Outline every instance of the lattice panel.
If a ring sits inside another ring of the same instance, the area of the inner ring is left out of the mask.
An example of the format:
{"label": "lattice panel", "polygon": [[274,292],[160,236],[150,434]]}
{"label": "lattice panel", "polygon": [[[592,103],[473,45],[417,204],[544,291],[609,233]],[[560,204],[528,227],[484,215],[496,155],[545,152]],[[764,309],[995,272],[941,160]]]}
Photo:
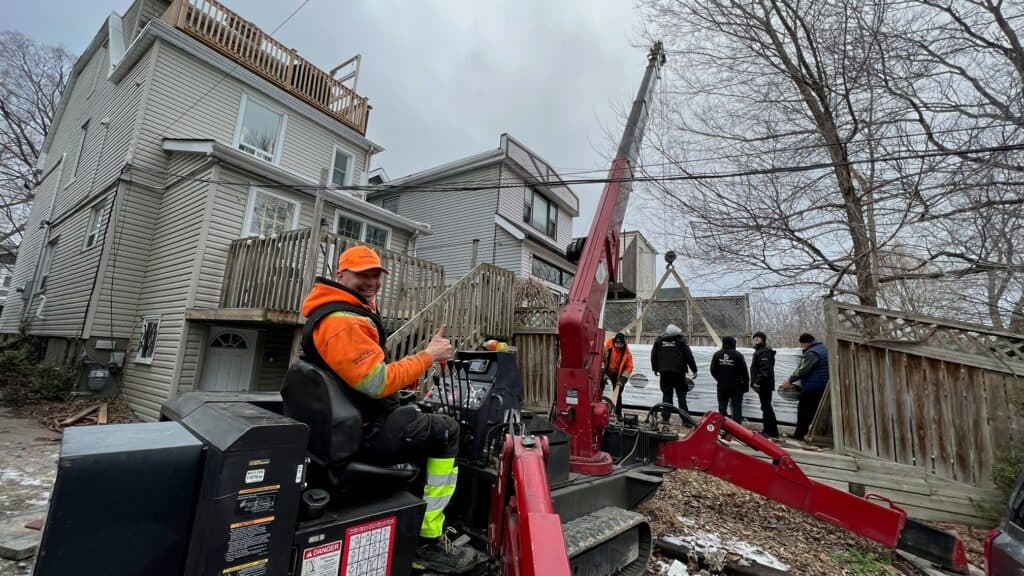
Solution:
{"label": "lattice panel", "polygon": [[514,311],[514,328],[557,328],[558,308],[543,307],[545,308],[516,308]]}
{"label": "lattice panel", "polygon": [[886,344],[908,344],[961,356],[968,360],[972,356],[1000,364],[1009,372],[1024,376],[1024,336],[995,330],[982,326],[923,317],[905,313],[899,313],[842,304],[837,304],[837,334],[855,337],[869,343]]}

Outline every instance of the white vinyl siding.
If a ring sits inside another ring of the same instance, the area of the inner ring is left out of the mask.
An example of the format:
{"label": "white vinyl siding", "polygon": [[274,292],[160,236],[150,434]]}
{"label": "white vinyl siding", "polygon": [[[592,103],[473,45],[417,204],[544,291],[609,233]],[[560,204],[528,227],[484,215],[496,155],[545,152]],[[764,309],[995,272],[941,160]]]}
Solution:
{"label": "white vinyl siding", "polygon": [[287,123],[287,115],[279,110],[252,97],[247,94],[242,94],[234,140],[234,146],[243,151],[265,161],[275,164],[280,162],[282,144]]}
{"label": "white vinyl siding", "polygon": [[301,209],[299,202],[276,193],[253,186],[250,193],[246,211],[246,217],[242,231],[242,237],[279,235],[285,231],[297,228]]}

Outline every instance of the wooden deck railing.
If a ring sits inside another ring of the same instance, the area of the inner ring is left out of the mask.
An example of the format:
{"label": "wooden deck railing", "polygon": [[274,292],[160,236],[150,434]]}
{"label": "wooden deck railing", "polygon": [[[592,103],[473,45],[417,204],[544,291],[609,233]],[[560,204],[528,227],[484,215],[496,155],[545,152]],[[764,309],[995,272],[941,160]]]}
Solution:
{"label": "wooden deck railing", "polygon": [[400,358],[422,348],[432,335],[444,324],[447,328],[445,334],[451,339],[456,349],[474,349],[488,337],[510,338],[512,334],[513,314],[513,299],[515,275],[511,272],[488,264],[479,264],[463,277],[389,336],[387,344],[388,358]]}
{"label": "wooden deck railing", "polygon": [[[262,308],[285,311],[298,312],[305,294],[304,287],[310,273],[306,270],[308,251],[310,247],[310,229],[304,228],[269,237],[254,237],[233,241],[229,249],[221,295],[220,306],[224,308]],[[384,276],[384,283],[378,297],[378,305],[389,327],[396,328],[435,300],[445,289],[444,271],[440,265],[395,251],[375,248],[391,273]],[[333,234],[321,233],[320,242],[315,245],[318,275],[332,277],[338,254],[359,242]]]}
{"label": "wooden deck railing", "polygon": [[185,32],[292,93],[296,96],[365,135],[369,109],[368,101],[324,71],[318,68],[253,24],[214,0],[174,0],[162,17],[163,21]]}
{"label": "wooden deck railing", "polygon": [[310,229],[306,228],[286,232],[272,237],[255,237],[236,240],[231,243],[226,264],[220,302],[221,308],[262,308],[286,311],[298,311],[302,301],[304,273],[310,241]]}

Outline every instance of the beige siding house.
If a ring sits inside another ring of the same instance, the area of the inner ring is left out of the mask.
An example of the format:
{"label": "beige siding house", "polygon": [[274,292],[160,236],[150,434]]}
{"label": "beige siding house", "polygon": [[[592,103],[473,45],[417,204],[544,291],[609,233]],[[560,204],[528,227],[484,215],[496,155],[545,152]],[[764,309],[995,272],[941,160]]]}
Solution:
{"label": "beige siding house", "polygon": [[460,278],[476,263],[489,263],[541,281],[559,298],[566,298],[576,267],[565,258],[565,250],[572,239],[572,219],[578,215],[579,199],[548,163],[513,137],[503,133],[497,148],[387,182],[383,190],[371,192],[367,199],[403,216],[430,224],[433,234],[418,240],[417,249],[419,256],[443,265],[449,281]]}
{"label": "beige siding house", "polygon": [[417,241],[430,233],[429,225],[366,201],[358,187],[365,184],[370,158],[382,148],[364,137],[369,110],[365,98],[290,51],[270,51],[277,41],[216,2],[189,0],[137,0],[124,15],[110,14],[75,66],[39,162],[37,196],[10,280],[12,290],[0,315],[0,330],[13,333],[26,324],[30,333],[48,338],[47,361],[75,360],[81,367],[81,387],[86,389],[87,375],[109,376],[106,390],[118,387],[141,417],[156,418],[161,404],[177,393],[197,389],[226,391],[276,389],[289,359],[300,318],[297,308],[314,272],[330,275],[336,253],[351,241],[367,242],[396,259],[415,254]]}

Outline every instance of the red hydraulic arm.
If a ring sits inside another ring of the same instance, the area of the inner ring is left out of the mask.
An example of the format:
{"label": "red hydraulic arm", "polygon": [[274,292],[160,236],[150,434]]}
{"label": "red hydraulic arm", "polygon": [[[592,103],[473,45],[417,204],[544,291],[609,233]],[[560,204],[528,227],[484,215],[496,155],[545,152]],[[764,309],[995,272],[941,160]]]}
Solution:
{"label": "red hydraulic arm", "polygon": [[609,419],[608,408],[601,400],[600,392],[602,351],[604,332],[601,326],[609,282],[618,279],[619,230],[622,226],[631,188],[631,180],[648,116],[648,106],[665,58],[661,43],[657,41],[650,51],[646,70],[626,126],[580,258],[567,302],[560,312],[558,325],[560,358],[556,373],[555,424],[570,436],[571,468],[574,472],[592,475],[609,474],[612,469],[612,461],[609,455],[601,450],[601,440]]}
{"label": "red hydraulic arm", "polygon": [[508,576],[570,576],[570,571],[560,517],[554,510],[549,488],[545,464],[548,442],[547,437],[507,434],[497,472],[497,479],[492,490],[488,532],[491,555],[501,561],[501,574]]}
{"label": "red hydraulic arm", "polygon": [[[955,572],[966,573],[967,561],[963,543],[951,535],[908,519],[905,512],[886,498],[872,494],[863,498],[809,479],[787,452],[766,438],[755,433],[716,412],[708,412],[685,439],[659,444],[657,460],[658,465],[682,469],[698,470],[712,475],[893,549],[898,548],[926,557]],[[772,459],[768,462],[731,448],[718,440],[721,430]]]}

